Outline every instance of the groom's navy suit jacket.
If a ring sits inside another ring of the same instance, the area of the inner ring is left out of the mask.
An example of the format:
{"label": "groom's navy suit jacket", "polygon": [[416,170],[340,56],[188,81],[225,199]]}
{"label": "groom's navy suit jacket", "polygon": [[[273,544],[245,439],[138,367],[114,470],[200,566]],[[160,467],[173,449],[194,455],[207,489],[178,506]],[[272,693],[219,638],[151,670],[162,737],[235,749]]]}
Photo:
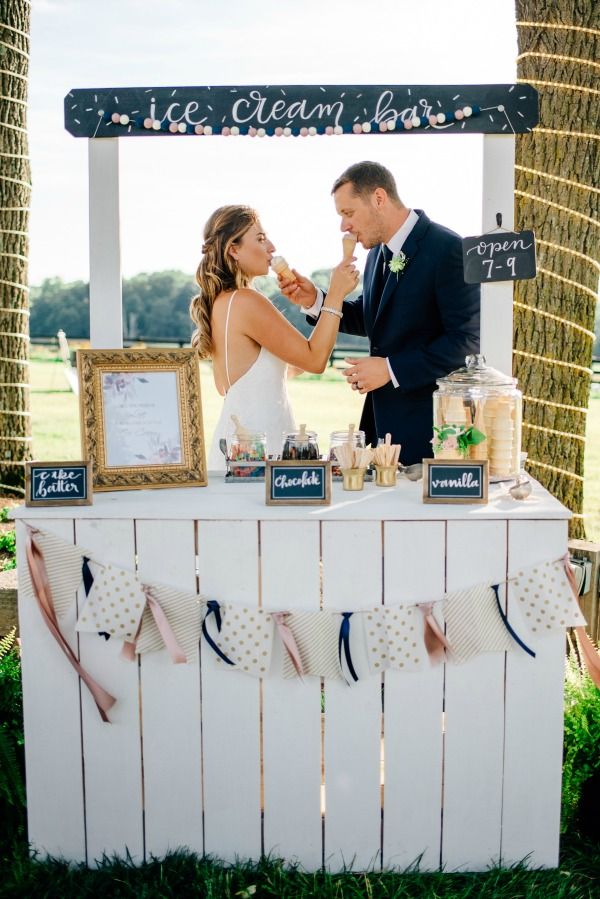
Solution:
{"label": "groom's navy suit jacket", "polygon": [[344,302],[341,331],[352,334],[365,335],[369,338],[371,356],[388,357],[399,386],[395,388],[391,381],[366,395],[361,424],[369,444],[390,431],[394,443],[402,444],[400,460],[405,464],[412,464],[432,455],[432,394],[436,387],[436,380],[464,364],[466,355],[480,352],[480,287],[464,282],[461,238],[450,230],[431,221],[423,211],[415,210],[420,217],[401,248],[408,261],[402,273],[386,273],[383,291],[379,280],[380,297],[375,295],[376,267],[384,265],[381,247],[370,250],[365,267],[362,296]]}

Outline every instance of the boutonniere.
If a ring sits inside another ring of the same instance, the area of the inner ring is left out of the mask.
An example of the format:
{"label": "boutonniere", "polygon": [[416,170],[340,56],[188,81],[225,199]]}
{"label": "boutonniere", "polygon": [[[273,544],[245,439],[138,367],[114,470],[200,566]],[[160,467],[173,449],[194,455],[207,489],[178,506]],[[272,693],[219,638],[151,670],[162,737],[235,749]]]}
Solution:
{"label": "boutonniere", "polygon": [[395,273],[398,278],[401,273],[402,275],[409,261],[406,255],[401,251],[398,253],[393,255],[388,264],[390,272]]}

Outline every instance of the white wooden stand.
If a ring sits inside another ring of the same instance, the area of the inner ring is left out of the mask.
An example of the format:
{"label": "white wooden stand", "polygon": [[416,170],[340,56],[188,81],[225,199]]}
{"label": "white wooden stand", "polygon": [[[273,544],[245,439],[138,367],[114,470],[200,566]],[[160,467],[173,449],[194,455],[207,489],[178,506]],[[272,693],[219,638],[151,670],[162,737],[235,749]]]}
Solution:
{"label": "white wooden stand", "polygon": [[[64,630],[85,668],[119,700],[103,725],[89,696],[43,623],[35,602],[20,591],[29,835],[33,850],[93,864],[105,853],[130,854],[137,863],[182,846],[230,861],[270,853],[313,870],[404,868],[421,856],[421,870],[483,870],[495,862],[508,866],[527,858],[532,867],[558,865],[562,746],[563,636],[536,641],[536,660],[521,651],[483,655],[463,665],[446,664],[416,673],[386,672],[383,678],[368,675],[353,686],[325,681],[323,702],[319,680],[287,681],[273,674],[261,681],[219,665],[203,641],[196,664],[173,665],[165,650],[145,656],[136,664],[120,659],[121,642],[74,632],[75,606]],[[207,488],[97,494],[91,507],[16,510],[20,560],[25,520],[153,580],[220,600],[279,609],[322,607],[350,611],[368,606],[438,599],[445,591],[503,579],[523,566],[561,556],[567,548],[567,511],[538,485],[527,502],[512,501],[502,486],[492,486],[488,506],[422,505],[420,485],[404,481],[393,490],[367,485],[363,493],[347,494],[335,483],[331,507],[265,507],[263,484],[226,485],[213,478]],[[360,627],[355,628],[353,651],[361,659]]]}

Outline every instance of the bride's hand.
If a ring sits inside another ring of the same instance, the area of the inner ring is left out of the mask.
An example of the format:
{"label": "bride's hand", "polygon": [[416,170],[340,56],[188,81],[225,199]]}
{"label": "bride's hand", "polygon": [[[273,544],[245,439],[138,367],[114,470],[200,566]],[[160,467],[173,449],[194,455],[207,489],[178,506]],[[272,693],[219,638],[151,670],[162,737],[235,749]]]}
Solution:
{"label": "bride's hand", "polygon": [[294,269],[292,269],[296,279],[292,281],[284,278],[278,275],[278,283],[282,294],[294,304],[309,308],[314,305],[316,299],[317,293],[315,285],[307,278],[301,275]]}
{"label": "bride's hand", "polygon": [[359,280],[359,273],[354,264],[356,257],[351,257],[350,259],[344,260],[335,267],[332,271],[329,289],[329,294],[338,293],[341,297],[345,297],[355,289]]}

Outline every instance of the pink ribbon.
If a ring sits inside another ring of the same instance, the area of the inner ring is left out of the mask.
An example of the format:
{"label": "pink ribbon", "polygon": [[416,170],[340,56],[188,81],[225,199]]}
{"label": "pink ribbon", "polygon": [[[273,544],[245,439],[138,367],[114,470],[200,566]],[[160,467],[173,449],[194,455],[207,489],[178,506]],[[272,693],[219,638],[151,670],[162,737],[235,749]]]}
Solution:
{"label": "pink ribbon", "polygon": [[273,612],[271,615],[278,628],[279,635],[297,674],[301,679],[304,674],[300,653],[294,636],[289,626],[286,621],[289,612]]}
{"label": "pink ribbon", "polygon": [[445,661],[445,651],[450,651],[450,647],[438,623],[433,614],[433,602],[417,604],[424,617],[424,640],[426,648],[432,663],[437,664]]}
{"label": "pink ribbon", "polygon": [[68,660],[88,688],[98,709],[101,719],[106,723],[110,723],[107,713],[117,700],[96,682],[84,669],[61,632],[58,623],[52,598],[50,585],[43,555],[41,549],[33,537],[34,529],[26,525],[26,555],[34,594],[44,620],[49,630],[65,654]]}
{"label": "pink ribbon", "polygon": [[186,663],[187,659],[185,654],[179,645],[172,629],[164,612],[159,604],[154,598],[148,585],[143,587],[148,604],[160,634],[174,664]]}
{"label": "pink ribbon", "polygon": [[[585,627],[581,626],[575,628],[578,643],[586,667],[591,678],[597,687],[600,688],[600,656],[596,647],[586,632]],[[577,603],[579,604],[579,594],[575,577],[568,552],[562,558],[565,572]]]}

